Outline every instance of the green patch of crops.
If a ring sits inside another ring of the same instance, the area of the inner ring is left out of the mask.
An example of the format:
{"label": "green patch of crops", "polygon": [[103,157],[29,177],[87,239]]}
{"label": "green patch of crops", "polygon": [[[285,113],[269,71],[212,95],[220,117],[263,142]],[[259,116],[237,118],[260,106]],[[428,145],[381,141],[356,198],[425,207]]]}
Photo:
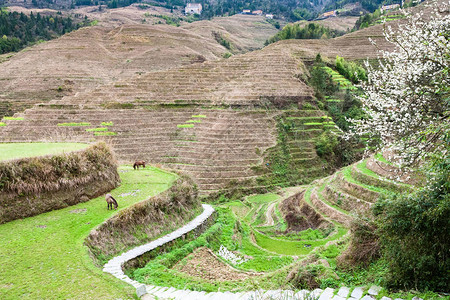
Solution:
{"label": "green patch of crops", "polygon": [[0,127],[6,126],[7,125],[3,122],[0,122]]}
{"label": "green patch of crops", "polygon": [[108,131],[108,128],[104,127],[100,127],[102,128],[92,128],[86,129],[86,132],[103,132]]}
{"label": "green patch of crops", "polygon": [[206,115],[193,115],[190,117],[195,118],[206,118]]}
{"label": "green patch of crops", "polygon": [[95,132],[94,135],[97,136],[114,136],[118,134],[115,132]]}
{"label": "green patch of crops", "polygon": [[308,122],[310,123],[306,123],[303,125],[309,126],[320,125],[324,125],[320,122]]}
{"label": "green patch of crops", "polygon": [[113,122],[111,121],[109,122],[102,122],[101,125],[104,126],[113,126]]}
{"label": "green patch of crops", "polygon": [[178,124],[177,127],[180,128],[193,128],[194,126],[194,124]]}
{"label": "green patch of crops", "polygon": [[24,120],[24,117],[3,117],[3,120]]}

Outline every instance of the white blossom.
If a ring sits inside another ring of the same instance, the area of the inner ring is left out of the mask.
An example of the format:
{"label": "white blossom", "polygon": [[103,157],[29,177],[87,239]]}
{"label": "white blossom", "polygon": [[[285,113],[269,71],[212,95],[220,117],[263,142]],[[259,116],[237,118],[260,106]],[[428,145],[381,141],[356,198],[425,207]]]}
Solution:
{"label": "white blossom", "polygon": [[434,11],[428,19],[424,18],[423,12],[413,15],[407,15],[407,22],[395,30],[388,25],[385,29],[384,35],[387,40],[395,45],[395,50],[391,51],[380,50],[382,56],[377,67],[373,67],[367,61],[368,81],[360,84],[363,94],[359,98],[363,104],[363,109],[369,118],[363,120],[349,120],[353,125],[353,130],[347,137],[355,135],[369,138],[369,141],[379,141],[377,148],[390,147],[396,155],[395,159],[404,165],[409,165],[425,157],[430,154],[445,150],[442,139],[445,133],[449,131],[449,91],[450,81],[449,76],[450,46],[449,42],[450,34],[450,19],[449,12],[450,2],[434,4]]}

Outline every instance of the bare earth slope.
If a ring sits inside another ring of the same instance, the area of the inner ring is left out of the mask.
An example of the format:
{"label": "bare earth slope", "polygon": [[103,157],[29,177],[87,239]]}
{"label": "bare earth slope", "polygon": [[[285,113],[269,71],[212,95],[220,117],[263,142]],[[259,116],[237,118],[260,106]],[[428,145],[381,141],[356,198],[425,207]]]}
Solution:
{"label": "bare earth slope", "polygon": [[77,31],[67,34],[60,38],[25,49],[1,64],[0,83],[0,101],[5,107],[9,103],[14,112],[23,110],[34,104],[60,98],[61,96],[73,94],[79,91],[85,91],[96,86],[142,73],[171,68],[199,61],[213,60],[222,55],[226,50],[213,39],[207,39],[181,28],[164,25],[153,26],[139,25],[125,25],[117,28],[95,27],[83,28]]}
{"label": "bare earth slope", "polygon": [[[305,101],[312,101],[312,89],[297,78],[303,64],[282,48],[274,50],[266,49],[221,60],[194,64],[184,67],[139,75],[72,96],[68,96],[28,110],[23,114],[24,120],[7,121],[7,126],[1,128],[0,141],[72,140],[89,142],[99,139],[105,139],[112,144],[121,161],[131,162],[135,159],[144,159],[153,163],[160,163],[187,171],[196,178],[203,192],[218,190],[231,180],[252,180],[257,177],[252,167],[261,164],[264,150],[276,144],[274,116],[281,112],[261,109],[267,107],[296,107]],[[103,127],[101,122],[113,122],[107,129],[114,135],[104,136],[84,129]],[[58,123],[87,122],[91,126],[59,126]],[[308,115],[323,115],[322,112],[309,111]]]}

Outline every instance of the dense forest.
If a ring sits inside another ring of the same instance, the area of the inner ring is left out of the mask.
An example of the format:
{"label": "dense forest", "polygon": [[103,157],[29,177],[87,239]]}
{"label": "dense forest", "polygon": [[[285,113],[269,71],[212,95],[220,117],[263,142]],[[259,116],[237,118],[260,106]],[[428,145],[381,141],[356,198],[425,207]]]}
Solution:
{"label": "dense forest", "polygon": [[339,36],[345,34],[345,32],[332,29],[314,23],[306,24],[289,24],[283,27],[284,28],[274,36],[270,38],[266,41],[266,45],[272,43],[276,42],[280,40],[291,39],[312,39],[331,38]]}
{"label": "dense forest", "polygon": [[0,11],[0,54],[19,50],[29,45],[37,42],[41,40],[49,40],[86,25],[87,21],[76,23],[69,17],[55,16],[41,16],[38,12],[36,15],[32,13],[28,16],[23,13],[14,12]]}

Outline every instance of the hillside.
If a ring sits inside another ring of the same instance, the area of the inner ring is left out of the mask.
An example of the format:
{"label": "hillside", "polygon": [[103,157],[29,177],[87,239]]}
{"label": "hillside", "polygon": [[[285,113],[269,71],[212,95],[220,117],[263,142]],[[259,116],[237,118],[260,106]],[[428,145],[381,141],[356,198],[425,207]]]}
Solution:
{"label": "hillside", "polygon": [[[313,139],[323,133],[324,129],[335,126],[324,122],[326,114],[318,109],[313,90],[304,82],[308,75],[304,62],[310,61],[319,53],[332,59],[337,55],[353,60],[377,58],[377,49],[369,42],[369,37],[377,41],[381,49],[392,49],[392,45],[382,40],[382,25],[377,25],[336,38],[325,40],[284,40],[259,50],[225,59],[218,58],[228,51],[209,34],[215,29],[201,30],[213,21],[202,21],[177,27],[164,25],[125,25],[112,29],[100,26],[83,29],[58,39],[21,52],[2,64],[6,71],[3,76],[7,92],[2,95],[4,101],[21,101],[31,107],[33,103],[44,102],[18,115],[24,120],[9,120],[0,130],[0,141],[88,141],[105,140],[111,143],[123,163],[132,163],[136,158],[186,171],[194,177],[204,193],[216,192],[223,188],[264,188],[275,185],[306,183],[331,171],[327,166],[331,163],[317,157]],[[216,27],[231,41],[239,45],[247,33],[257,39],[256,29],[231,33],[249,22],[254,24],[257,18],[237,16],[214,21],[223,25]],[[292,167],[278,165],[277,155],[281,153],[290,159],[289,165],[301,171],[301,176],[274,180],[273,175]],[[288,122],[292,127],[287,139],[283,137],[283,127]],[[14,104],[16,110],[28,107]],[[54,59],[56,54],[64,63]]]}
{"label": "hillside", "polygon": [[[203,21],[177,27],[162,25],[126,25],[111,30],[104,27],[93,27],[84,29],[18,54],[3,64],[9,72],[1,75],[12,83],[6,86],[12,91],[3,96],[5,100],[16,101],[24,98],[28,104],[41,102],[46,90],[48,101],[20,114],[23,120],[9,120],[0,130],[0,140],[5,142],[63,140],[90,142],[97,140],[106,140],[111,143],[121,162],[132,163],[136,158],[186,171],[194,177],[203,193],[211,193],[226,187],[262,187],[287,184],[290,179],[270,180],[277,164],[273,155],[282,148],[280,125],[287,120],[294,126],[287,141],[292,165],[303,171],[301,178],[294,179],[296,183],[305,183],[326,173],[328,163],[317,156],[314,147],[314,138],[322,133],[325,126],[308,126],[308,122],[321,122],[326,115],[316,107],[313,89],[303,82],[308,73],[301,58],[311,59],[320,51],[332,58],[335,53],[355,59],[375,56],[376,49],[366,40],[370,30],[381,30],[374,26],[361,33],[352,33],[336,39],[307,41],[291,40],[275,43],[261,50],[217,60],[225,51],[202,27],[213,21]],[[233,26],[250,18],[237,17],[219,19],[225,30],[232,31]],[[26,76],[37,72],[36,66],[43,69],[38,76],[27,79],[21,90],[17,91]],[[238,44],[246,36],[241,32],[229,37]],[[39,65],[23,64],[27,59],[43,61]],[[12,75],[13,70],[20,70],[19,65],[28,70],[20,72],[22,77]],[[360,44],[364,51],[351,51],[355,44]],[[54,58],[55,53],[67,63],[62,64]],[[61,81],[71,73],[70,82]],[[102,51],[92,51],[93,44]],[[327,53],[322,47],[330,48]]]}
{"label": "hillside", "polygon": [[[86,15],[93,19],[100,16],[100,26],[84,28],[66,35],[60,38],[25,49],[19,53],[6,54],[0,57],[2,71],[0,75],[0,116],[7,115],[26,109],[36,103],[45,102],[92,89],[97,86],[148,72],[168,69],[206,60],[216,60],[229,50],[219,44],[212,34],[212,31],[218,32],[225,38],[231,41],[235,52],[243,52],[262,47],[265,39],[274,34],[276,30],[272,25],[264,21],[262,17],[234,17],[208,21],[209,30],[205,32],[203,22],[188,23],[180,27],[165,25],[140,24],[137,18],[143,18],[146,11],[133,6],[103,12],[95,11]],[[29,14],[30,10],[15,7],[19,11]],[[125,24],[116,27],[118,21]],[[165,14],[158,9],[155,13]],[[93,10],[91,6],[83,10]],[[77,13],[84,13],[81,8]]]}

